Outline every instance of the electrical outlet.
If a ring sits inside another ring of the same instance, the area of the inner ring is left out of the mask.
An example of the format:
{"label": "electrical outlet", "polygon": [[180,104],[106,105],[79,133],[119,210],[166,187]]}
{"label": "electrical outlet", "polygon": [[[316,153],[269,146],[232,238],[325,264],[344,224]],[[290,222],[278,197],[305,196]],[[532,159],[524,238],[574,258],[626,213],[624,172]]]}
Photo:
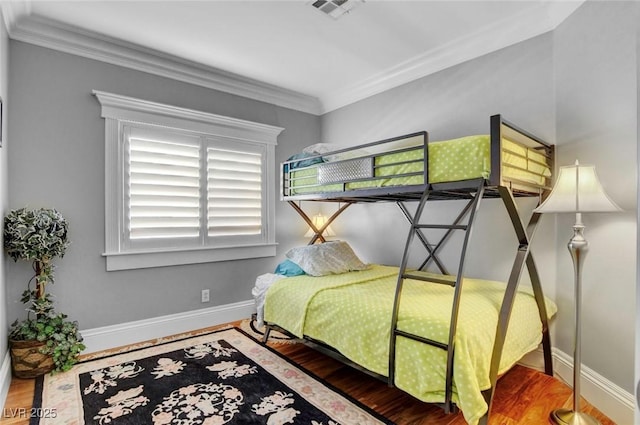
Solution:
{"label": "electrical outlet", "polygon": [[201,301],[202,303],[206,303],[210,301],[210,293],[209,289],[203,289],[201,293]]}

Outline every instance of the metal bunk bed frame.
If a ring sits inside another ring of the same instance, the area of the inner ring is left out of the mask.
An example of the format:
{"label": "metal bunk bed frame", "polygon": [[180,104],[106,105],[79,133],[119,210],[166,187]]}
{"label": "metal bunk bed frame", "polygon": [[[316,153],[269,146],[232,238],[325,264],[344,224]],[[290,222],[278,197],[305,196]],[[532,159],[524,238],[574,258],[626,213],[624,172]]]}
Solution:
{"label": "metal bunk bed frame", "polygon": [[[431,184],[427,181],[428,171],[427,149],[424,150],[424,184],[392,191],[386,188],[363,189],[351,191],[347,194],[291,195],[283,192],[283,197],[300,215],[315,233],[308,243],[325,242],[323,233],[328,226],[353,203],[366,202],[395,201],[410,224],[397,281],[390,332],[389,377],[379,375],[359,366],[331,347],[305,336],[305,343],[317,350],[394,386],[396,341],[398,336],[434,346],[447,351],[445,390],[445,402],[438,404],[448,413],[459,411],[452,398],[455,339],[467,247],[476,213],[483,198],[500,198],[505,206],[518,241],[518,247],[508,280],[498,319],[490,367],[490,388],[482,392],[489,409],[479,423],[487,425],[494,396],[502,352],[506,337],[510,316],[521,276],[526,266],[530,278],[542,325],[542,343],[546,375],[553,375],[550,339],[546,307],[539,275],[530,248],[540,217],[540,213],[533,213],[526,227],[519,214],[515,198],[521,196],[538,196],[541,203],[550,191],[549,185],[533,185],[527,182],[504,178],[501,159],[501,141],[503,137],[518,139],[546,155],[550,169],[554,168],[554,147],[513,125],[497,114],[490,118],[491,156],[491,176],[487,179],[481,178],[463,181]],[[404,280],[409,278],[455,287],[448,340],[447,344],[432,340],[397,329],[398,315]],[[443,275],[449,274],[437,255],[442,246],[455,231],[465,231],[458,268],[454,279],[427,277],[421,273],[432,261]],[[431,224],[421,222],[425,208],[429,200],[446,200],[467,199],[466,203],[452,224]],[[316,228],[313,222],[296,201],[311,201],[340,202],[340,206],[321,228]],[[408,258],[416,235],[427,252],[427,256],[419,268],[413,271],[407,271]],[[430,243],[422,229],[440,229],[446,231],[436,244]],[[271,329],[289,333],[275,324],[267,323],[263,341],[266,342]],[[404,202],[419,201],[414,214],[410,213]]]}

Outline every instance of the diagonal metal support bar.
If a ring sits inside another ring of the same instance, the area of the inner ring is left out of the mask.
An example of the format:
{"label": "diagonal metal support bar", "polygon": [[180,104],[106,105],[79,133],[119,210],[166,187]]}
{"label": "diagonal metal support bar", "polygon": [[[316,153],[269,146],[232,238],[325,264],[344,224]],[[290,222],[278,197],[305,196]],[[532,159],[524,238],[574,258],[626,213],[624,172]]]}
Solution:
{"label": "diagonal metal support bar", "polygon": [[314,223],[312,221],[306,213],[296,202],[292,201],[288,201],[288,203],[303,219],[311,229],[313,229],[315,233],[312,239],[314,241],[309,243],[310,245],[314,243],[318,239],[322,242],[326,241],[322,235],[315,227]]}
{"label": "diagonal metal support bar", "polygon": [[506,338],[510,318],[517,290],[522,273],[526,264],[530,277],[542,324],[543,333],[542,338],[545,361],[545,373],[552,375],[551,350],[546,307],[536,266],[530,248],[530,244],[539,223],[540,214],[534,213],[525,229],[518,212],[514,197],[508,188],[500,186],[499,192],[510,218],[519,243],[518,249],[509,278],[499,315],[490,368],[490,377],[491,387],[482,393],[489,407],[488,416],[490,412],[496,385],[502,352]]}
{"label": "diagonal metal support bar", "polygon": [[[449,274],[446,268],[440,261],[436,254],[437,249],[441,244],[439,243],[434,249],[424,234],[421,229],[416,229],[416,233],[418,237],[426,249],[428,251],[429,255],[426,261],[432,259],[442,274]],[[405,205],[401,201],[396,203],[403,213],[405,217],[413,227],[414,223],[411,215]]]}
{"label": "diagonal metal support bar", "polygon": [[309,245],[313,245],[316,241],[320,240],[323,244],[326,240],[323,235],[323,234],[326,229],[344,210],[350,206],[354,202],[347,202],[340,206],[338,210],[332,215],[328,218],[326,223],[318,229],[303,209],[297,204],[293,201],[288,201],[289,205],[293,207],[294,209],[303,219],[309,226],[314,233],[308,244]]}
{"label": "diagonal metal support bar", "polygon": [[539,277],[533,256],[529,254],[526,261],[532,285],[542,325],[542,339],[545,373],[546,374],[553,377],[553,367],[550,335],[546,305]]}
{"label": "diagonal metal support bar", "polygon": [[[418,270],[424,270],[433,259],[435,262],[435,258],[436,257],[432,258],[440,249],[453,233],[455,229],[449,229],[443,236],[433,249],[433,254],[429,255],[420,266]],[[454,221],[452,225],[458,225],[464,218],[466,216],[473,205],[473,199],[468,202]],[[443,274],[448,274],[447,272],[443,272]]]}
{"label": "diagonal metal support bar", "polygon": [[[416,229],[417,235],[427,250],[429,254],[417,270],[424,270],[432,260],[434,262],[442,274],[450,274],[446,268],[442,263],[437,255],[438,252],[454,232],[455,228],[467,215],[474,203],[474,199],[470,199],[465,205],[453,222],[452,225],[444,226],[447,230],[435,245],[431,244],[420,228]],[[401,202],[397,202],[397,204],[410,224],[413,225],[413,219],[405,205]]]}

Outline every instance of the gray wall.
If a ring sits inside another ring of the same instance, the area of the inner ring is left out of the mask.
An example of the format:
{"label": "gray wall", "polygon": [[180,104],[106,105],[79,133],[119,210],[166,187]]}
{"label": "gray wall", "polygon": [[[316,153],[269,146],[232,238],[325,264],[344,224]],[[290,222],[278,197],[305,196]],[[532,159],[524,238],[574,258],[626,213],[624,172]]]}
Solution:
{"label": "gray wall", "polygon": [[[13,143],[9,155],[9,208],[46,206],[58,208],[69,221],[71,245],[64,258],[57,260],[56,283],[50,288],[57,297],[58,308],[80,322],[81,330],[249,300],[256,275],[273,269],[285,249],[299,243],[298,234],[304,232],[287,205],[278,202],[276,207],[278,251],[277,257],[117,272],[105,272],[104,247],[104,121],[100,116],[100,106],[90,92],[95,89],[262,123],[284,127],[275,152],[278,162],[305,146],[319,140],[320,121],[318,117],[144,73],[19,42],[10,41],[11,101],[10,121]],[[8,286],[7,295],[9,320],[23,316],[23,305],[17,301],[31,273],[29,264],[7,261]],[[205,288],[211,289],[211,304],[200,303],[200,291]],[[296,233],[288,231],[292,220],[296,223]]]}
{"label": "gray wall", "polygon": [[[550,142],[554,142],[554,91],[553,87],[552,34],[546,34],[418,80],[322,116],[323,141],[352,145],[427,129],[431,141],[459,137],[471,134],[487,134],[489,130],[489,116],[500,113],[509,120]],[[408,228],[408,224],[396,205],[354,205],[334,227],[339,236],[351,242],[357,252],[367,261],[388,264],[399,264]],[[467,260],[467,275],[492,279],[507,280],[517,248],[517,241],[502,202],[498,200],[485,200],[480,209]],[[555,277],[555,240],[546,236],[554,231],[552,223],[541,229],[533,247],[547,294],[553,298]],[[426,211],[445,221],[463,205],[462,201],[429,203]],[[452,271],[457,264],[459,247],[453,245],[445,257]],[[518,201],[526,220],[535,204],[535,200],[526,199]]]}
{"label": "gray wall", "polygon": [[[8,210],[8,172],[7,161],[9,148],[10,144],[8,138],[8,124],[7,120],[10,104],[8,96],[8,75],[9,41],[3,18],[0,20],[0,97],[2,97],[3,103],[2,132],[2,148],[0,148],[0,213],[5,214]],[[4,359],[7,352],[8,320],[7,316],[4,312],[0,314],[0,362]],[[0,261],[0,306],[6,306],[6,276],[5,261]],[[3,401],[2,388],[2,383],[0,380],[0,401]],[[0,242],[2,242],[2,236],[0,231]]]}
{"label": "gray wall", "polygon": [[[601,179],[611,196],[625,209],[625,213],[584,217],[591,246],[584,270],[583,363],[627,391],[633,392],[636,249],[636,142],[636,29],[634,3],[587,2],[555,31],[421,79],[330,113],[323,117],[322,128],[323,141],[352,145],[419,130],[429,130],[431,141],[487,131],[489,114],[501,113],[508,119],[548,141],[558,143],[558,165],[571,164],[577,158],[586,163],[596,164]],[[573,269],[566,247],[574,217],[544,217],[533,244],[533,249],[546,294],[557,301],[560,311],[552,324],[554,346],[571,356],[573,352]],[[350,208],[344,219],[334,227],[341,236],[351,242],[361,256],[370,261],[398,264],[408,226],[393,206],[364,205]],[[487,201],[480,210],[478,227],[474,231],[467,271],[468,275],[505,280],[517,245],[499,201]],[[433,206],[434,215],[453,215],[452,203]],[[526,200],[520,202],[525,215],[533,206]]]}
{"label": "gray wall", "polygon": [[[632,2],[587,2],[554,31],[556,84],[558,164],[571,164],[577,159],[586,164],[594,164],[600,179],[609,195],[624,209],[623,213],[592,214],[583,216],[586,227],[585,236],[591,245],[584,265],[582,314],[583,330],[582,358],[584,364],[633,394],[634,360],[637,222],[637,88],[638,80],[636,56],[637,4]],[[557,216],[558,281],[556,298],[560,309],[555,345],[566,353],[572,353],[572,311],[574,303],[572,262],[565,246],[572,234],[571,227],[576,219],[570,215]]]}

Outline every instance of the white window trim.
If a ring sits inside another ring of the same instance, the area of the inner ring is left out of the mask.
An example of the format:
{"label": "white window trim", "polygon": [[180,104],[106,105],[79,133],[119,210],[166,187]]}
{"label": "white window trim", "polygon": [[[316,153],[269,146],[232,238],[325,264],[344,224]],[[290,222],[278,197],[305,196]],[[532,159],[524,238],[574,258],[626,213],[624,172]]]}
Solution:
{"label": "white window trim", "polygon": [[[275,256],[276,247],[275,236],[275,189],[276,185],[275,168],[275,148],[278,136],[284,129],[279,127],[158,103],[95,90],[93,92],[101,105],[101,115],[105,120],[105,247],[106,267],[108,271],[198,263]],[[123,163],[120,159],[122,128],[127,122],[137,122],[204,133],[227,138],[262,144],[266,149],[266,197],[266,243],[247,246],[213,247],[173,250],[146,250],[125,252],[122,248],[120,236],[124,220],[122,216],[123,194],[118,185],[122,184]]]}

